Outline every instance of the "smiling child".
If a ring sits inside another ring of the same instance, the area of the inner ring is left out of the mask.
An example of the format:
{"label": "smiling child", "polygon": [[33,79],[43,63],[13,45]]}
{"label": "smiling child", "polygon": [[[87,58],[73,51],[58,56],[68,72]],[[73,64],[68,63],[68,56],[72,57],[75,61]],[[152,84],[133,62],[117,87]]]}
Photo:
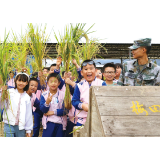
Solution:
{"label": "smiling child", "polygon": [[86,60],[82,63],[81,68],[81,74],[84,78],[84,80],[76,85],[76,88],[75,88],[72,100],[72,105],[78,110],[79,110],[78,114],[75,116],[78,117],[77,124],[75,125],[80,126],[81,126],[85,124],[87,116],[89,105],[89,88],[92,86],[106,86],[106,83],[103,81],[97,78],[96,77],[96,66],[94,61],[92,60]]}

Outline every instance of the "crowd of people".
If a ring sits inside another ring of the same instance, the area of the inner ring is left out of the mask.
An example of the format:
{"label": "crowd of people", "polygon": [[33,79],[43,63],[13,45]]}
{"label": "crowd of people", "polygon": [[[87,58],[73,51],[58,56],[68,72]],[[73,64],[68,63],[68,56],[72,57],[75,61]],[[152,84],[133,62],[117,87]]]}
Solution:
{"label": "crowd of people", "polygon": [[[80,68],[75,59],[71,60],[77,69],[78,77],[75,81],[75,78],[71,72],[65,72],[60,73],[60,66],[62,62],[62,58],[58,56],[56,64],[52,64],[49,69],[45,67],[43,68],[43,72],[36,72],[29,76],[24,69],[18,73],[11,71],[9,75],[10,79],[7,83],[7,88],[4,85],[1,89],[1,94],[7,89],[9,94],[9,101],[0,102],[1,114],[1,122],[3,119],[4,125],[4,135],[8,137],[32,137],[39,137],[41,123],[43,127],[43,132],[42,137],[73,137],[73,130],[74,126],[81,126],[85,125],[86,120],[89,107],[89,88],[92,86],[126,86],[124,85],[133,86],[142,86],[149,85],[151,86],[160,85],[160,67],[149,60],[147,55],[151,48],[151,38],[146,38],[144,39],[136,40],[131,48],[134,60],[126,62],[123,65],[119,64],[108,63],[103,66],[102,70],[97,68],[95,62],[91,59],[83,61]],[[66,84],[68,84],[70,89],[70,93],[71,101],[72,106],[70,110],[66,108],[64,102]],[[40,78],[45,76],[45,85],[40,85]]]}

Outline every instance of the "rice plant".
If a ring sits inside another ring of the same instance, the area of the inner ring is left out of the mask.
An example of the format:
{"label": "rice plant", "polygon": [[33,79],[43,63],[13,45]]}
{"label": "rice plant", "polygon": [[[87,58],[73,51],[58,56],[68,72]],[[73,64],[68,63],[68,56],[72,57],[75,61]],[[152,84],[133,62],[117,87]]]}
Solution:
{"label": "rice plant", "polygon": [[[66,26],[64,34],[64,36],[60,35],[60,39],[59,41],[57,37],[55,33],[55,37],[58,42],[56,47],[58,54],[58,56],[61,56],[62,58],[63,63],[65,71],[68,72],[69,72],[71,58],[72,58],[71,56],[73,41],[71,34],[72,34],[71,30]],[[65,93],[64,104],[67,109],[71,109],[72,106],[71,103],[70,91],[69,86],[70,85],[66,84],[66,89]]]}
{"label": "rice plant", "polygon": [[103,48],[106,53],[107,53],[107,52],[106,48],[101,45],[98,40],[94,39],[95,40],[91,40],[87,43],[84,43],[80,46],[79,47],[77,50],[78,54],[81,58],[83,61],[87,59],[95,59],[98,57],[96,56],[100,56],[96,53],[100,52],[100,49]]}
{"label": "rice plant", "polygon": [[26,63],[27,56],[29,52],[29,47],[27,42],[27,38],[26,35],[21,35],[19,39],[18,37],[13,31],[12,46],[12,50],[14,54],[14,63],[17,62],[15,65],[15,68],[19,70],[20,70],[24,67],[27,68],[28,74],[30,73],[30,69]]}
{"label": "rice plant", "polygon": [[[79,42],[82,37],[84,37],[86,38],[86,42],[90,41],[89,40],[87,35],[89,30],[91,29],[93,25],[86,31],[84,31],[84,28],[86,24],[79,24],[81,23],[77,24],[76,25],[74,28],[72,24],[71,24],[65,27],[64,34],[65,35],[60,35],[59,33],[59,40],[56,34],[55,33],[55,37],[58,43],[57,44],[56,49],[58,53],[58,57],[60,55],[62,58],[63,63],[65,72],[69,72],[71,70],[73,74],[74,77],[76,73],[77,75],[77,72],[75,68],[71,62],[72,59],[76,59],[77,63],[80,64],[80,55],[77,54],[77,49],[79,46]],[[71,100],[69,86],[67,83],[66,86],[65,97],[64,102],[65,106],[67,109],[71,109],[72,105],[71,104]]]}
{"label": "rice plant", "polygon": [[[28,26],[28,30],[27,35],[28,33],[28,38],[30,50],[33,55],[34,56],[36,65],[37,65],[38,71],[41,71],[41,73],[43,68],[42,64],[42,60],[47,56],[47,52],[50,51],[48,50],[50,49],[46,50],[47,44],[48,39],[49,41],[49,37],[50,36],[46,35],[46,24],[43,30],[42,27],[38,27],[38,25],[37,25],[34,27],[32,23],[29,23]],[[43,76],[41,76],[40,79],[40,84],[42,85],[46,85],[45,81],[45,77]]]}

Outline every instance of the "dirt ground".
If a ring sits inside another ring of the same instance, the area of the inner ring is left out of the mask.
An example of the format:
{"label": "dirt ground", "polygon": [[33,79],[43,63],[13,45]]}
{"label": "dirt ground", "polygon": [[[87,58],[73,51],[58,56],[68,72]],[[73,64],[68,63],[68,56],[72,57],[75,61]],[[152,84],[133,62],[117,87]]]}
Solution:
{"label": "dirt ground", "polygon": [[[4,127],[4,123],[2,122],[0,122],[0,137],[4,137],[3,129]],[[43,130],[43,126],[41,124],[39,135],[39,137],[42,137]],[[33,130],[32,133],[33,135]]]}

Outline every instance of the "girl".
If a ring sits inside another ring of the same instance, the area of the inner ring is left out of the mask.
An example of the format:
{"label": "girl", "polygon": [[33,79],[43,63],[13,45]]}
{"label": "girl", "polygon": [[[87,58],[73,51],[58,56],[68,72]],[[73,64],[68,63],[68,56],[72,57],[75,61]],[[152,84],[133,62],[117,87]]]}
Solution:
{"label": "girl", "polygon": [[27,134],[27,137],[31,137],[31,131],[33,128],[33,121],[32,114],[31,103],[29,95],[25,92],[28,88],[28,84],[29,76],[25,73],[18,73],[15,78],[15,88],[9,89],[8,92],[8,101],[5,101],[5,105],[3,114],[4,130],[4,135],[8,137],[12,137],[10,136],[17,137],[25,137],[25,130]]}

